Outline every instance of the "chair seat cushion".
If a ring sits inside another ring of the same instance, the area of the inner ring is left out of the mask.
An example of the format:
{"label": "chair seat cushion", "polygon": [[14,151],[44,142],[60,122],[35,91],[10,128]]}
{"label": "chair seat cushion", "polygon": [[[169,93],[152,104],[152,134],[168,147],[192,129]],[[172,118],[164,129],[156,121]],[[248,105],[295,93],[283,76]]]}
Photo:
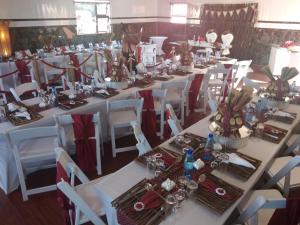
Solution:
{"label": "chair seat cushion", "polygon": [[[272,177],[282,168],[292,159],[292,156],[288,156],[284,157],[279,157],[275,159],[272,165],[267,172],[270,177]],[[299,187],[300,185],[300,167],[294,167],[296,168],[292,169],[290,179],[290,188]],[[282,191],[284,188],[284,184],[285,178],[282,178],[277,184]]]}
{"label": "chair seat cushion", "polygon": [[[283,197],[279,191],[274,189],[269,189],[271,190],[257,190],[249,192],[249,193],[243,200],[238,207],[239,211],[242,212],[252,203],[255,201],[258,196],[262,196],[266,198],[267,199],[283,199]],[[276,209],[260,209],[257,214],[258,216],[258,225],[267,225],[272,216]],[[248,224],[250,225],[251,224],[247,222],[244,224]]]}
{"label": "chair seat cushion", "polygon": [[131,110],[126,110],[122,111],[118,111],[110,112],[109,117],[110,125],[116,127],[130,126],[130,122],[133,121],[137,120],[137,115],[136,117],[135,111]]}

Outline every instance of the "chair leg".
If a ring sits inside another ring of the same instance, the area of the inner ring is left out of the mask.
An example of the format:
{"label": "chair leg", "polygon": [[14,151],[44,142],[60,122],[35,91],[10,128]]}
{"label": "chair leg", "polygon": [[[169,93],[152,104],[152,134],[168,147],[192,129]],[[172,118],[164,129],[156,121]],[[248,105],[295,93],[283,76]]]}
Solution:
{"label": "chair leg", "polygon": [[114,127],[112,126],[110,126],[111,138],[112,152],[114,159],[116,156],[116,147],[115,138],[115,134]]}
{"label": "chair leg", "polygon": [[25,179],[24,172],[20,161],[18,162],[16,162],[16,163],[18,174],[20,185],[23,201],[27,201],[28,199],[27,189]]}

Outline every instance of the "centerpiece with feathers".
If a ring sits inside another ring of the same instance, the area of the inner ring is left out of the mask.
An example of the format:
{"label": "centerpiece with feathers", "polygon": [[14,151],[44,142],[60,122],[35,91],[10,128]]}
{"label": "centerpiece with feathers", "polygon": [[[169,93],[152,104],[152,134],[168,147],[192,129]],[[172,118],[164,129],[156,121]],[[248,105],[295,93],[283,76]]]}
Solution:
{"label": "centerpiece with feathers", "polygon": [[270,66],[264,66],[262,70],[266,76],[270,79],[270,82],[266,90],[267,96],[268,94],[269,106],[272,107],[283,108],[285,104],[286,106],[285,98],[289,95],[290,91],[290,87],[288,81],[298,75],[298,70],[294,67],[283,67],[281,73],[280,77],[276,78],[273,75],[269,67]]}
{"label": "centerpiece with feathers", "polygon": [[220,143],[233,148],[244,146],[248,142],[242,141],[250,136],[249,130],[245,127],[244,114],[244,107],[252,100],[253,88],[245,86],[240,90],[232,89],[225,100],[225,101],[219,103],[217,111],[212,120],[212,122],[209,127],[211,131],[213,131],[216,137]]}

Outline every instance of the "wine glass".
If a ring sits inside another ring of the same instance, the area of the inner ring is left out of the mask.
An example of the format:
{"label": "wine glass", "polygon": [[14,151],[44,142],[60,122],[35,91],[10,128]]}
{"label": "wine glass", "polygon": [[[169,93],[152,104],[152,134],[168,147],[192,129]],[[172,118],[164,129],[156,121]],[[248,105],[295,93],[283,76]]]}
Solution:
{"label": "wine glass", "polygon": [[166,196],[165,201],[167,204],[167,209],[171,211],[173,213],[175,213],[177,210],[177,206],[178,202],[176,198],[173,194],[170,194]]}
{"label": "wine glass", "polygon": [[185,189],[178,189],[175,193],[174,195],[177,200],[177,202],[178,202],[176,207],[177,207],[178,210],[180,208],[183,201],[186,197],[186,193],[187,194]]}

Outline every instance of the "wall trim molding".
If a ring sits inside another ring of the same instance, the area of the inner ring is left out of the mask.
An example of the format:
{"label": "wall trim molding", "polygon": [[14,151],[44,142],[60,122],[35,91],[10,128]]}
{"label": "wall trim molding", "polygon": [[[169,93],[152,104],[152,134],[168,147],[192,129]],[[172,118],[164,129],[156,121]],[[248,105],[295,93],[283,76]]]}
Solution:
{"label": "wall trim molding", "polygon": [[300,24],[300,22],[296,22],[286,21],[269,21],[259,20],[256,22],[261,23],[265,23],[280,24]]}
{"label": "wall trim molding", "polygon": [[0,19],[0,20],[9,21],[15,22],[22,21],[54,21],[69,20],[76,20],[76,18],[31,18],[27,19]]}

